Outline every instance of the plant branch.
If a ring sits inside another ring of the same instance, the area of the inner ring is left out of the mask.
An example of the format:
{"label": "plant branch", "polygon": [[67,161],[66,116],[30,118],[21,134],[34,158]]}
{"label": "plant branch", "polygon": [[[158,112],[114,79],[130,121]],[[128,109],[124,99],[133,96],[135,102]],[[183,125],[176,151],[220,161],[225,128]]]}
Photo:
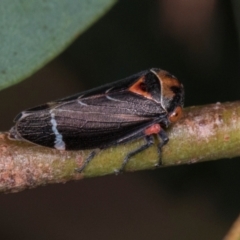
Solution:
{"label": "plant branch", "polygon": [[[38,146],[25,142],[9,140],[7,133],[0,133],[0,191],[5,192],[15,192],[21,190],[51,183],[65,182],[69,180],[81,179],[87,177],[99,176],[114,173],[115,169],[119,169],[126,154],[142,145],[145,140],[138,140],[131,143],[121,145],[103,150],[97,155],[81,174],[75,171],[76,168],[80,168],[88,155],[92,151],[62,151]],[[163,166],[167,166],[198,162],[240,156],[240,102],[231,102],[222,104],[218,103],[203,106],[191,107],[185,109],[183,118],[168,130],[169,142],[162,150],[162,162]],[[126,171],[133,171],[145,169],[153,169],[158,162],[157,143],[156,138],[156,144],[148,149],[131,158],[130,162],[126,165]]]}

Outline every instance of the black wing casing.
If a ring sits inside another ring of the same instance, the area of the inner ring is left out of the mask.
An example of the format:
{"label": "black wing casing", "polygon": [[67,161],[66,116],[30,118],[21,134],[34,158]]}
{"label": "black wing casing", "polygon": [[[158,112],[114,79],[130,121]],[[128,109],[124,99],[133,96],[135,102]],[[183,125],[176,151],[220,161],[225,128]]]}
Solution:
{"label": "black wing casing", "polygon": [[163,119],[166,122],[167,113],[161,104],[161,88],[159,80],[151,71],[144,71],[131,77],[88,91],[63,99],[23,111],[15,120],[17,124],[10,130],[10,137],[17,139],[23,139],[41,145],[49,147],[54,147],[58,149],[77,150],[99,148],[103,148],[120,143],[126,142],[135,138],[143,137],[145,129],[155,123],[161,123]]}

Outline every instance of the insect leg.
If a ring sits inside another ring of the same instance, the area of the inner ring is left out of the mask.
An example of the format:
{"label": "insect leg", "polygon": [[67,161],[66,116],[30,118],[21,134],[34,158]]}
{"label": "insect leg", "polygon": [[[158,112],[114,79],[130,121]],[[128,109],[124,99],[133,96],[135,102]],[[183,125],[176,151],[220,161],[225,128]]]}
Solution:
{"label": "insect leg", "polygon": [[154,139],[152,135],[150,135],[145,137],[146,143],[138,148],[127,154],[127,155],[124,159],[121,167],[119,168],[121,169],[115,170],[116,175],[117,174],[122,173],[126,165],[129,161],[131,157],[144,150],[151,146],[154,142]]}
{"label": "insect leg", "polygon": [[159,161],[157,165],[155,166],[158,167],[162,165],[162,155],[161,157],[162,148],[169,140],[169,139],[166,133],[162,128],[161,130],[158,134],[159,142],[158,147]]}
{"label": "insect leg", "polygon": [[76,168],[75,171],[78,171],[76,172],[81,173],[90,162],[95,156],[99,151],[100,150],[93,150],[88,156],[81,167],[80,168]]}

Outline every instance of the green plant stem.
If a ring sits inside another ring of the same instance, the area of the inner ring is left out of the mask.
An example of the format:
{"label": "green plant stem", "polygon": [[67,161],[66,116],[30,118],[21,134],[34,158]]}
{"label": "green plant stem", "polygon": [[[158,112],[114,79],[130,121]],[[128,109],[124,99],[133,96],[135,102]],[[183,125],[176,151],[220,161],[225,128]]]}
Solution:
{"label": "green plant stem", "polygon": [[[114,173],[115,169],[119,169],[126,154],[143,144],[144,140],[137,140],[131,143],[124,144],[101,151],[84,170],[83,173],[78,173],[74,170],[80,167],[90,152],[90,150],[82,151],[60,151],[35,145],[25,142],[8,140],[8,133],[0,133],[0,191],[5,192],[15,192],[21,190],[51,183],[65,182],[69,180],[75,180],[87,177],[99,176]],[[162,166],[168,166],[193,163],[224,158],[230,158],[240,156],[240,101],[228,103],[219,103],[202,106],[192,107],[184,109],[184,115],[180,121],[168,129],[168,133],[170,141],[162,150]],[[126,167],[126,171],[133,171],[147,169],[154,169],[158,161],[157,144],[158,142],[156,137],[156,144],[148,149],[132,157]]]}

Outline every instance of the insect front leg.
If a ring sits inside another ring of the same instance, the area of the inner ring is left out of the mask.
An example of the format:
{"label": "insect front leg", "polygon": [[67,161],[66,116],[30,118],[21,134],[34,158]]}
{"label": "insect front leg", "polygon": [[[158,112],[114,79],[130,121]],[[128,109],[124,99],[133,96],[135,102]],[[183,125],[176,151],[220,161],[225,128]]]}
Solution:
{"label": "insect front leg", "polygon": [[121,167],[119,168],[121,169],[115,170],[116,175],[117,174],[122,173],[126,165],[129,161],[131,157],[150,147],[154,143],[154,139],[152,135],[145,137],[146,143],[138,148],[127,154],[127,155],[124,159]]}
{"label": "insect front leg", "polygon": [[162,165],[162,148],[169,140],[169,139],[166,133],[162,128],[161,130],[158,134],[159,142],[158,147],[159,161],[157,165],[155,166],[158,167]]}
{"label": "insect front leg", "polygon": [[93,150],[88,156],[81,167],[80,168],[76,168],[75,171],[79,172],[77,173],[82,173],[83,171],[90,162],[95,156],[99,151],[100,150]]}

